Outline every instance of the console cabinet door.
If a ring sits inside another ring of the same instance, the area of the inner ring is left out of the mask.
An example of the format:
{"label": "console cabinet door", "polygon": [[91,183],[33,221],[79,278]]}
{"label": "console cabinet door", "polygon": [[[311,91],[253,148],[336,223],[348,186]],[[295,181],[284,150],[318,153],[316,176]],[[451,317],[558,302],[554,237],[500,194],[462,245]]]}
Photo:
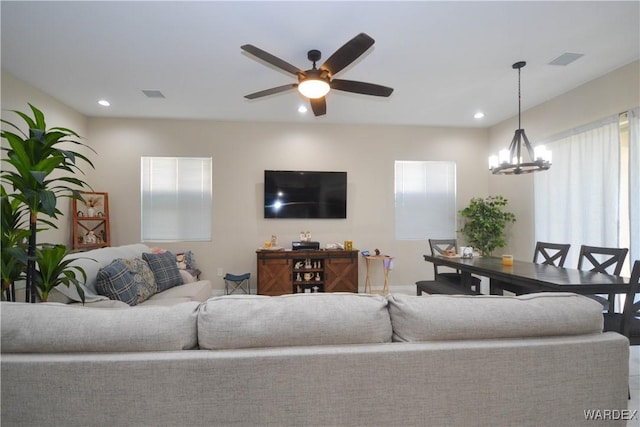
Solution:
{"label": "console cabinet door", "polygon": [[293,286],[292,281],[292,269],[291,260],[287,258],[263,258],[259,256],[257,261],[258,287],[258,294],[274,296],[292,293]]}
{"label": "console cabinet door", "polygon": [[325,292],[347,292],[358,293],[358,260],[356,252],[355,256],[347,257],[330,257],[325,260]]}

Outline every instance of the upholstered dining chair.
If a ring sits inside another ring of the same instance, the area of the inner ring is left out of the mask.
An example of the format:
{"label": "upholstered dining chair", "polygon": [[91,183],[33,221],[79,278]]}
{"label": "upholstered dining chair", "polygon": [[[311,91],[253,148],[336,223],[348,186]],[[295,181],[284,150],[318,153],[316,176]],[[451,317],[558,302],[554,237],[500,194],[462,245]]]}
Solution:
{"label": "upholstered dining chair", "polygon": [[[462,274],[458,271],[441,271],[438,269],[447,267],[438,266],[434,264],[434,281],[420,281],[416,282],[417,288],[417,294],[421,295],[423,291],[432,294],[460,294],[475,295],[480,294],[480,287],[481,279],[472,275],[472,282],[470,288],[464,288],[461,283],[462,279]],[[453,250],[458,254],[458,247],[456,239],[429,239],[429,244],[432,255],[446,255],[446,251]]]}
{"label": "upholstered dining chair", "polygon": [[629,340],[631,345],[640,345],[640,287],[639,283],[640,279],[640,260],[636,260],[633,266],[628,290],[626,294],[624,306],[622,313],[604,313],[604,331],[614,331],[626,336]]}
{"label": "upholstered dining chair", "polygon": [[[626,248],[612,248],[581,245],[577,269],[584,270],[619,276],[629,249]],[[605,297],[598,295],[588,295],[589,297],[598,301],[602,304],[604,309],[610,313],[615,313],[615,294],[612,293]]]}

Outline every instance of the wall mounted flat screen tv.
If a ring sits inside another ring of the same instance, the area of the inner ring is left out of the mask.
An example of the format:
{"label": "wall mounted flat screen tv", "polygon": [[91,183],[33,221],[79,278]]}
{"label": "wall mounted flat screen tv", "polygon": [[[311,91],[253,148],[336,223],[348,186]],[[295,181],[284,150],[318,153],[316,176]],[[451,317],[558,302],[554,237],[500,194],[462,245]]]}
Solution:
{"label": "wall mounted flat screen tv", "polygon": [[265,170],[264,179],[264,218],[317,218],[321,219],[346,218],[347,190],[347,172],[297,171]]}

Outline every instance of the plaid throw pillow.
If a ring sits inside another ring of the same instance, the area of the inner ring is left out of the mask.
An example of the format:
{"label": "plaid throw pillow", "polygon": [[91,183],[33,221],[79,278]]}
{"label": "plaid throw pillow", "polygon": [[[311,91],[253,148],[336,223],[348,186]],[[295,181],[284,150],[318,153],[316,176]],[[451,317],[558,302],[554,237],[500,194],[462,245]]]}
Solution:
{"label": "plaid throw pillow", "polygon": [[158,292],[162,292],[175,286],[183,284],[182,278],[176,263],[176,259],[175,255],[167,251],[167,252],[155,254],[151,253],[143,253],[142,256],[149,266],[154,275],[157,286]]}
{"label": "plaid throw pillow", "polygon": [[97,292],[102,295],[106,296],[111,299],[122,301],[132,306],[138,304],[138,292],[137,285],[127,267],[121,260],[114,260],[108,265],[100,269],[97,274],[97,278],[95,286]]}

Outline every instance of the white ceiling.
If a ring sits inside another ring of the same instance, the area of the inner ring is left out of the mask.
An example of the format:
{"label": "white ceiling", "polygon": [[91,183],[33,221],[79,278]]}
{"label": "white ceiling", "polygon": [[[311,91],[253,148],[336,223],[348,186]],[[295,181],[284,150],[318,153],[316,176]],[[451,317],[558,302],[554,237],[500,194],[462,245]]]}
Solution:
{"label": "white ceiling", "polygon": [[[1,67],[87,116],[182,118],[282,122],[367,123],[442,126],[488,127],[517,114],[517,72],[511,64],[524,59],[528,64],[522,71],[522,105],[523,111],[640,58],[640,1],[587,1],[438,2],[434,1],[324,2],[220,1],[34,2],[1,1]],[[395,88],[389,99],[332,91],[327,97],[327,115],[316,119],[311,112],[300,116],[296,107],[307,102],[294,90],[249,102],[243,95],[296,81],[294,77],[260,61],[240,50],[242,44],[252,44],[302,69],[311,68],[306,56],[308,49],[321,49],[323,60],[361,31],[376,39],[376,44],[351,66],[339,73],[336,78],[367,81]],[[585,55],[567,67],[547,64],[566,51]],[[165,99],[146,99],[141,90],[160,90]],[[97,101],[103,97],[113,104],[108,108],[98,106]],[[485,111],[485,119],[473,119],[474,112]]]}

